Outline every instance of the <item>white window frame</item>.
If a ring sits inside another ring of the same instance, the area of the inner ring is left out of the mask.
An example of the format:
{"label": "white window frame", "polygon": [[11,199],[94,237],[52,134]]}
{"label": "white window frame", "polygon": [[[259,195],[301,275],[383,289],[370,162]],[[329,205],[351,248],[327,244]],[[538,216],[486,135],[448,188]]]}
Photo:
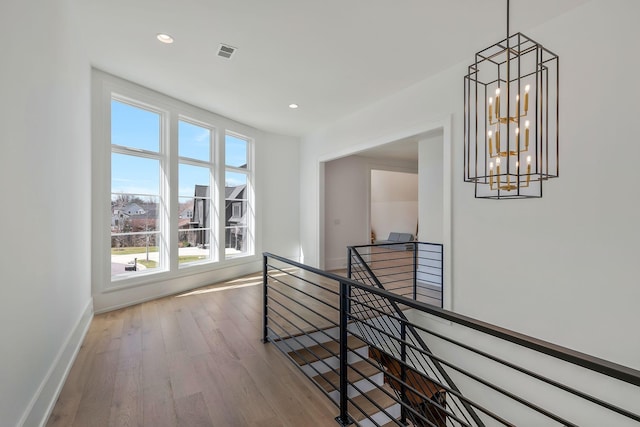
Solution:
{"label": "white window frame", "polygon": [[[178,156],[178,165],[182,164],[209,169],[209,193],[208,206],[210,218],[209,228],[207,232],[209,243],[209,258],[197,261],[178,263],[180,269],[188,268],[194,265],[216,262],[219,260],[219,253],[216,233],[217,229],[218,215],[215,215],[216,198],[214,198],[216,185],[215,172],[216,167],[215,160],[215,155],[217,144],[217,134],[216,127],[210,123],[204,122],[182,114],[178,116],[178,123],[182,122],[203,128],[208,129],[210,133],[210,138],[209,157],[208,161],[186,157]],[[193,219],[195,211],[195,195],[194,198],[194,205],[190,218]],[[175,140],[179,145],[179,138]],[[178,184],[180,179],[178,174]],[[176,232],[180,233],[179,228]]]}
{"label": "white window frame", "polygon": [[[148,271],[135,271],[111,276],[111,282],[118,282],[139,276],[154,275],[169,270],[167,247],[168,238],[167,231],[168,216],[166,214],[166,208],[168,204],[168,197],[167,186],[162,183],[166,182],[167,172],[167,154],[168,140],[166,131],[169,113],[165,110],[114,91],[110,94],[109,105],[109,124],[111,116],[111,102],[115,101],[158,114],[160,118],[159,146],[158,152],[118,145],[111,143],[111,132],[109,132],[110,155],[108,156],[109,170],[109,175],[111,179],[111,154],[118,154],[154,160],[158,160],[160,179],[158,217],[159,224],[157,234],[159,256],[158,267]],[[111,243],[109,243],[109,250],[111,253]],[[112,194],[110,190],[109,201]]]}
{"label": "white window frame", "polygon": [[[227,130],[224,135],[221,145],[226,148],[226,136],[228,135],[243,140],[247,142],[247,157],[246,168],[242,168],[226,165],[226,157],[222,156],[224,167],[224,173],[229,172],[244,174],[247,182],[245,191],[246,209],[245,213],[246,217],[246,252],[230,256],[226,254],[226,241],[222,241],[223,252],[225,259],[240,259],[246,257],[251,257],[255,255],[256,240],[255,225],[255,216],[254,171],[254,161],[255,143],[254,139],[239,133]],[[220,235],[226,240],[226,218],[222,217],[222,222],[223,234]]]}
{"label": "white window frame", "polygon": [[[224,236],[224,177],[225,171],[224,140],[227,133],[248,141],[248,171],[247,192],[248,203],[255,209],[253,153],[256,135],[262,134],[252,128],[128,81],[95,69],[92,73],[92,223],[92,271],[93,293],[102,295],[109,300],[120,301],[124,299],[141,300],[147,295],[158,295],[152,288],[165,289],[160,292],[169,293],[170,286],[183,286],[179,279],[188,276],[194,276],[189,283],[213,283],[217,270],[230,268],[240,271],[244,264],[257,265],[262,258],[256,254],[255,237],[255,219],[253,213],[247,226],[251,234],[246,253],[239,257],[226,258]],[[163,113],[161,133],[161,173],[160,192],[165,204],[159,230],[164,236],[160,263],[162,267],[132,275],[111,276],[111,153],[112,149],[110,124],[111,100],[114,94],[135,106],[139,105],[148,110]],[[211,202],[212,258],[204,262],[184,263],[180,265],[178,259],[178,225],[179,221],[178,166],[181,160],[178,154],[178,119],[198,125],[205,124],[212,130],[213,143],[210,152],[213,167],[210,192]],[[138,286],[150,286],[149,291],[130,289]]]}

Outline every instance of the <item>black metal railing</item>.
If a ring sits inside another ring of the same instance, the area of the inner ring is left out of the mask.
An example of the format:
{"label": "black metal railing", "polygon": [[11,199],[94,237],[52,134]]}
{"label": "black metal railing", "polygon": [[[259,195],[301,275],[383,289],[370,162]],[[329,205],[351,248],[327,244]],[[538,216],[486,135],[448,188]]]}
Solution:
{"label": "black metal railing", "polygon": [[348,277],[367,284],[380,286],[389,291],[412,299],[434,305],[443,308],[443,244],[419,242],[403,242],[352,246],[348,247],[348,258],[347,273]]}
{"label": "black metal railing", "polygon": [[[316,386],[336,404],[340,425],[380,426],[390,423],[396,425],[433,426],[521,425],[612,426],[638,425],[640,421],[640,371],[626,367],[494,326],[365,284],[266,253],[264,257],[264,341],[272,343],[313,379]],[[429,344],[429,349],[420,345],[413,333]],[[439,365],[452,382],[447,382],[435,365]]]}
{"label": "black metal railing", "polygon": [[[439,244],[416,242],[366,245],[348,247],[348,277],[354,277],[366,284],[417,300],[432,304],[436,302],[442,307],[443,263],[443,246]],[[382,330],[401,332],[401,353],[405,355],[406,343],[430,353],[430,349],[417,330],[407,323],[407,319],[404,312],[396,302],[375,297],[379,311],[372,313],[369,305],[354,306],[353,312],[364,311],[368,318],[380,318],[381,308],[386,315],[394,315],[401,319],[400,325],[390,325],[386,322]],[[433,358],[416,356],[411,362],[413,366],[451,388],[451,393],[460,394],[459,390],[447,372],[439,362]],[[454,399],[455,408],[462,414],[467,415],[478,425],[483,425],[473,408],[463,399]],[[379,347],[393,348],[393,340],[384,335],[370,341]],[[361,291],[355,290],[354,294],[364,300],[371,302],[372,297]],[[370,335],[365,327],[360,323],[356,323],[362,335]],[[423,294],[417,289],[429,286],[430,295]],[[418,298],[425,295],[428,298]]]}

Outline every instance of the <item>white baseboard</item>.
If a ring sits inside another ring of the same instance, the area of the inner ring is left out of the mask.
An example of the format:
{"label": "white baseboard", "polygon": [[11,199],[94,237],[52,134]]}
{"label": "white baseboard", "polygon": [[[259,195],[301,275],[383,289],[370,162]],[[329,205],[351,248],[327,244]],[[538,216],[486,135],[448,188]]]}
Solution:
{"label": "white baseboard", "polygon": [[73,329],[68,336],[38,389],[22,417],[18,425],[23,427],[32,426],[44,426],[56,402],[90,325],[93,317],[93,300],[90,299]]}
{"label": "white baseboard", "polygon": [[345,256],[346,257],[333,258],[329,259],[325,259],[325,270],[331,271],[332,270],[346,269],[347,267],[347,257]]}

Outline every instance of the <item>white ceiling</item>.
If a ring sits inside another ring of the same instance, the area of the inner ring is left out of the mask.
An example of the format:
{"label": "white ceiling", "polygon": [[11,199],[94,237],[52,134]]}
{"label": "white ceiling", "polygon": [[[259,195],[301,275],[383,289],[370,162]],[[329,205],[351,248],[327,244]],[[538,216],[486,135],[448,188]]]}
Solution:
{"label": "white ceiling", "polygon": [[[470,61],[476,52],[505,37],[506,0],[120,0],[74,0],[75,10],[92,65],[103,70],[260,129],[283,134],[301,136],[323,127],[382,98],[418,82],[461,61]],[[583,0],[511,0],[511,32],[526,30],[587,1]],[[230,61],[216,55],[220,42],[239,48]],[[155,37],[160,32],[172,34],[176,42],[171,45],[160,44]],[[288,105],[295,102],[301,106],[292,111]]]}

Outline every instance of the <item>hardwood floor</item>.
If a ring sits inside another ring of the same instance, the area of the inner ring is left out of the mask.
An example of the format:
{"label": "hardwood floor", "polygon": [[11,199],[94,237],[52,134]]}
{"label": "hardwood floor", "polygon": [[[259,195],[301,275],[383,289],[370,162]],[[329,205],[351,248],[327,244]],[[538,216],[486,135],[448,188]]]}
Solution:
{"label": "hardwood floor", "polygon": [[225,426],[335,426],[336,407],[272,345],[261,343],[262,321],[262,301],[261,272],[247,277],[156,300],[95,316],[75,362],[46,426]]}

